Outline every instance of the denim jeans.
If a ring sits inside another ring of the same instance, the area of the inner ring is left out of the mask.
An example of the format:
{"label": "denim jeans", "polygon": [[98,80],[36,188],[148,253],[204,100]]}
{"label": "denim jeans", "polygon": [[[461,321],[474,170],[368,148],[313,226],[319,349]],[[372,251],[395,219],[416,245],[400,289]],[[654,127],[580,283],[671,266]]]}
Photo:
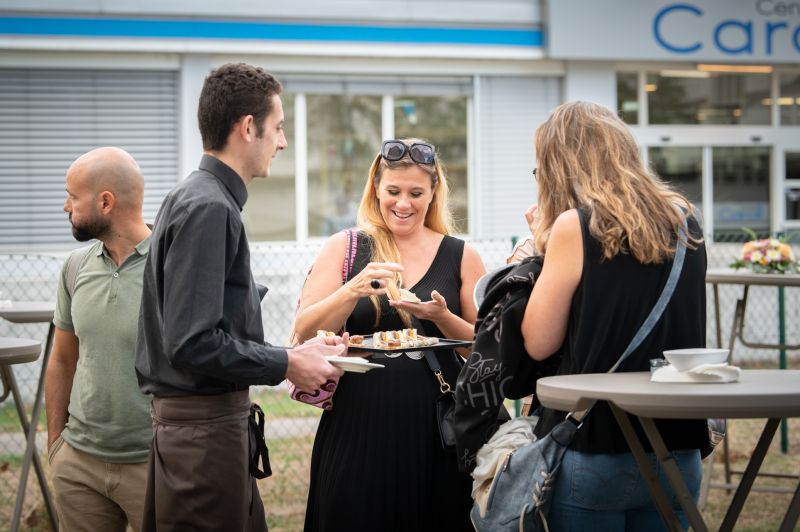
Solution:
{"label": "denim jeans", "polygon": [[[651,531],[666,530],[651,497],[650,493],[632,454],[590,454],[567,450],[555,483],[548,520],[551,531],[616,531]],[[698,450],[672,452],[693,499],[697,502],[702,474],[702,466]],[[668,483],[661,467],[653,453],[648,456],[685,530],[688,523]]]}

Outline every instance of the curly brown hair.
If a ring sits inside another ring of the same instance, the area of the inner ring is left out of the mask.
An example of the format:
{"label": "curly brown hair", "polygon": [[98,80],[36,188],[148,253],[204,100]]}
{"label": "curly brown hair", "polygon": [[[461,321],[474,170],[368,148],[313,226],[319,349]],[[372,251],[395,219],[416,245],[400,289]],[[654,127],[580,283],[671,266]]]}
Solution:
{"label": "curly brown hair", "polygon": [[263,137],[265,119],[272,111],[272,96],[281,93],[282,87],[276,78],[259,67],[243,63],[228,63],[213,71],[206,77],[200,96],[198,108],[198,121],[204,150],[220,151],[226,147],[229,135],[234,125],[242,116],[253,115],[257,138]]}

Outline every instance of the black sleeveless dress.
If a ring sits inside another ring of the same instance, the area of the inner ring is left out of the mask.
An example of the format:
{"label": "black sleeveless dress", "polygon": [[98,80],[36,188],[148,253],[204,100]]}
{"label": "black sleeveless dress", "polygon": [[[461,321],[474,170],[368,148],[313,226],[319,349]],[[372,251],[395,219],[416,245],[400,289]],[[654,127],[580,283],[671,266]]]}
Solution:
{"label": "black sleeveless dress", "polygon": [[[444,450],[439,439],[434,403],[440,394],[438,384],[424,358],[416,361],[403,355],[396,358],[382,358],[373,360],[386,366],[366,373],[344,373],[334,395],[333,409],[323,413],[314,444],[311,463],[311,479],[305,521],[305,532],[415,532],[428,530],[461,532],[473,530],[469,517],[471,505],[471,477],[458,471],[455,455]],[[434,289],[444,296],[451,311],[460,316],[461,261],[464,242],[445,235],[430,268],[417,284],[408,288],[426,301]],[[352,334],[368,335],[378,330],[395,330],[405,328],[399,316],[385,298],[381,297],[381,322],[375,327],[375,311],[368,297],[359,301],[347,322],[347,330]],[[461,364],[453,351],[436,351],[446,380],[454,386]],[[370,239],[359,233],[358,249],[351,277],[361,271],[371,258]],[[432,322],[422,321],[425,335],[442,337],[441,333]]]}

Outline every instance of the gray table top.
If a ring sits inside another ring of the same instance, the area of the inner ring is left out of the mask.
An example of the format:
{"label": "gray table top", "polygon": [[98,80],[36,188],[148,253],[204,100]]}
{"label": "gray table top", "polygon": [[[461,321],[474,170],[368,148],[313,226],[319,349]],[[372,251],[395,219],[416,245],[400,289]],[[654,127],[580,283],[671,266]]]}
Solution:
{"label": "gray table top", "polygon": [[610,401],[627,412],[644,417],[697,419],[710,417],[749,418],[800,417],[800,370],[743,370],[739,382],[731,383],[651,383],[649,372],[567,375],[538,379],[536,395],[544,406],[565,411],[576,409],[583,410],[594,400]]}
{"label": "gray table top", "polygon": [[8,321],[15,323],[33,323],[48,322],[52,321],[55,309],[55,302],[37,301],[12,301],[10,307],[0,307],[0,316]]}
{"label": "gray table top", "polygon": [[41,350],[41,342],[35,340],[22,338],[8,338],[0,337],[0,364],[14,364],[30,362],[35,360],[39,357]]}
{"label": "gray table top", "polygon": [[756,273],[745,269],[735,270],[731,268],[725,268],[723,269],[712,269],[707,271],[706,278],[706,282],[712,284],[733,284],[796,287],[800,287],[800,274],[776,274]]}

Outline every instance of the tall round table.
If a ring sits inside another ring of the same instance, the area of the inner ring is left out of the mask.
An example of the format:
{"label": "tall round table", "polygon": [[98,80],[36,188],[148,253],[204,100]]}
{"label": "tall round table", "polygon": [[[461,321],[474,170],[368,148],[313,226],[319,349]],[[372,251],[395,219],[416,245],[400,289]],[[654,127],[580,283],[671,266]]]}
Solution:
{"label": "tall round table", "polygon": [[[43,403],[45,376],[52,346],[55,329],[52,322],[55,309],[55,302],[35,301],[31,302],[13,301],[10,306],[0,307],[0,317],[12,323],[49,323],[48,330],[32,413],[29,422],[24,411],[22,399],[8,361],[3,363],[4,379],[8,378],[8,382],[14,397],[21,423],[26,435],[26,446],[20,474],[20,481],[12,520],[11,531],[18,531],[21,520],[28,476],[31,463],[36,471],[44,500],[53,529],[58,531],[58,523],[56,510],[36,448],[36,436]],[[40,343],[36,355],[32,360],[37,359],[41,348]]]}
{"label": "tall round table", "polygon": [[[584,410],[597,401],[607,401],[640,469],[655,503],[668,530],[681,530],[680,523],[671,508],[666,492],[661,485],[627,414],[637,417],[693,530],[700,532],[708,530],[669,451],[653,420],[658,419],[761,418],[767,421],[721,526],[722,531],[733,530],[782,417],[800,417],[800,370],[743,370],[737,383],[655,383],[650,381],[650,373],[644,372],[564,375],[542,378],[537,381],[536,396],[545,407],[563,411]],[[800,515],[800,482],[780,527],[781,532],[791,532]]]}

